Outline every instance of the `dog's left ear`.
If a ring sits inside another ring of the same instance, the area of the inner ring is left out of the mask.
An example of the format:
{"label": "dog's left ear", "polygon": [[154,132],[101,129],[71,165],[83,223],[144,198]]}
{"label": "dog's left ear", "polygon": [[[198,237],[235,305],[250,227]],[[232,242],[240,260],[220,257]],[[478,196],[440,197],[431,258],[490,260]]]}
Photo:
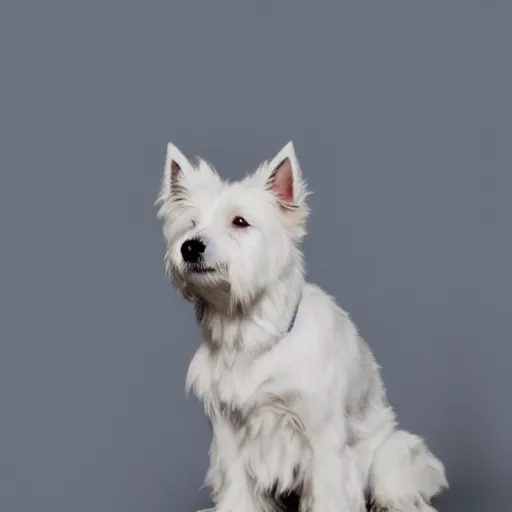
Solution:
{"label": "dog's left ear", "polygon": [[308,194],[306,185],[302,177],[302,173],[292,140],[286,144],[270,162],[268,165],[269,174],[265,185],[267,189],[273,192],[282,207],[288,209],[293,209],[304,206]]}

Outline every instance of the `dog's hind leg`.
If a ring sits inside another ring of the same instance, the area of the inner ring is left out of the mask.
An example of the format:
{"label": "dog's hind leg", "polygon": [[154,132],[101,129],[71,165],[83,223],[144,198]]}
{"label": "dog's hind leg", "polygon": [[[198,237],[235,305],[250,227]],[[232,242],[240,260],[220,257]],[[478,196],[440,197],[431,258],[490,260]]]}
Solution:
{"label": "dog's hind leg", "polygon": [[443,464],[432,454],[421,438],[403,430],[394,430],[390,437],[385,440],[375,452],[369,475],[369,485],[371,508],[372,512],[425,512],[434,510],[430,505],[430,499],[448,487]]}

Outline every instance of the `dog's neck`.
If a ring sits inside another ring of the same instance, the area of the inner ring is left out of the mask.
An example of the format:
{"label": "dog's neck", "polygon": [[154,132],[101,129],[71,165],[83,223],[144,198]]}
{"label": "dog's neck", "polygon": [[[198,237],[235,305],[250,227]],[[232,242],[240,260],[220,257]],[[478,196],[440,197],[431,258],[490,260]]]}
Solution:
{"label": "dog's neck", "polygon": [[199,323],[203,331],[204,341],[214,350],[219,350],[230,354],[244,353],[253,355],[269,349],[279,341],[288,331],[295,318],[299,302],[301,298],[304,285],[304,279],[302,267],[298,265],[292,267],[282,278],[268,287],[247,307],[234,308],[230,311],[224,309],[220,309],[205,301],[196,301],[196,310]]}

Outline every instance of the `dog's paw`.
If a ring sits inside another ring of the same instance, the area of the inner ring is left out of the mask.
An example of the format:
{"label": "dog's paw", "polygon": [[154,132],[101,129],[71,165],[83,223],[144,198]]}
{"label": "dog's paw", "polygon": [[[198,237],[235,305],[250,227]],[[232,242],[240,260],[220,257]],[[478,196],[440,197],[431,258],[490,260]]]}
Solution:
{"label": "dog's paw", "polygon": [[437,512],[434,508],[421,499],[415,498],[413,499],[406,499],[396,502],[380,499],[375,499],[369,504],[368,508],[369,512]]}
{"label": "dog's paw", "polygon": [[392,512],[387,508],[388,507],[375,502],[371,504],[369,508],[369,512]]}

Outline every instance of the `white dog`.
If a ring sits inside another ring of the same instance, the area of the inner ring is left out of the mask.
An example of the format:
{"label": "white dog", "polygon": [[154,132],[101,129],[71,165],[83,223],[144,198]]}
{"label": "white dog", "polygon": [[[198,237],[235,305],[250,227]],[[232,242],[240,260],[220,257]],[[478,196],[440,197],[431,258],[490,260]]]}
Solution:
{"label": "white dog", "polygon": [[186,386],[203,402],[214,432],[206,481],[218,512],[264,512],[278,510],[282,500],[291,493],[300,494],[300,512],[363,512],[367,502],[373,511],[405,512],[432,511],[430,499],[448,486],[443,465],[428,449],[421,438],[397,428],[394,411],[387,402],[378,367],[369,348],[346,313],[321,288],[305,282],[302,256],[299,245],[305,234],[308,192],[291,141],[271,160],[241,181],[226,184],[205,160],[190,161],[173,145],[169,143],[161,192],[157,201],[166,244],[165,266],[178,290],[194,304],[204,338],[189,367]]}

